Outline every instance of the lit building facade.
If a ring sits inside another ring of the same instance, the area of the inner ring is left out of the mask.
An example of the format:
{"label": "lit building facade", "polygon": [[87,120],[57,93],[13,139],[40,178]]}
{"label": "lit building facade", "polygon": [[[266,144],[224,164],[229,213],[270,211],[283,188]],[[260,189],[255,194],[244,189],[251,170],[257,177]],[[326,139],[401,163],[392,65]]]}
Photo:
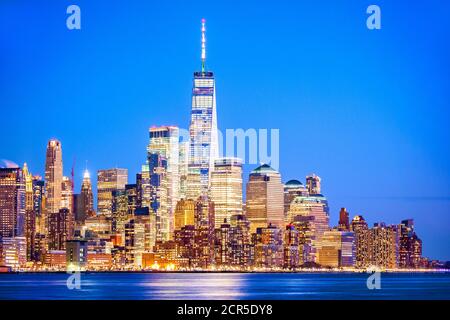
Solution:
{"label": "lit building facade", "polygon": [[27,244],[25,236],[18,236],[16,237],[6,237],[0,238],[0,264],[15,269],[25,266],[27,259]]}
{"label": "lit building facade", "polygon": [[256,229],[266,227],[270,224],[281,229],[284,225],[284,194],[283,185],[281,181],[281,175],[267,164],[263,164],[250,173],[246,189],[246,213],[247,217],[250,222],[251,233],[255,233]]}
{"label": "lit building facade", "polygon": [[98,214],[104,214],[111,217],[112,211],[112,192],[115,190],[124,190],[125,186],[128,182],[128,169],[114,168],[112,169],[98,170],[97,175],[97,208]]}
{"label": "lit building facade", "polygon": [[166,173],[167,169],[167,159],[159,153],[149,153],[148,158],[149,177],[150,185],[150,210],[156,217],[156,225],[157,241],[167,241],[174,237],[171,231],[172,218],[169,212],[168,205],[168,193]]}
{"label": "lit building facade", "polygon": [[55,139],[51,139],[48,143],[47,147],[45,169],[46,197],[46,219],[50,219],[52,214],[58,214],[61,208],[62,200],[63,167],[62,154],[62,149],[61,142]]}
{"label": "lit building facade", "polygon": [[270,224],[269,226],[262,228],[257,228],[256,233],[252,236],[254,236],[255,253],[255,266],[262,268],[282,268],[284,263],[283,238],[283,230],[282,230],[275,226]]}
{"label": "lit building facade", "polygon": [[202,24],[202,71],[194,73],[194,77],[192,95],[192,104],[190,126],[190,139],[189,162],[188,169],[200,173],[201,193],[207,194],[210,186],[210,177],[214,167],[214,160],[219,157],[217,123],[216,100],[215,78],[213,72],[206,70],[206,49],[205,22],[203,19]]}
{"label": "lit building facade", "polygon": [[211,175],[211,181],[210,196],[215,205],[215,227],[218,229],[225,219],[230,222],[231,216],[242,214],[242,160],[237,158],[221,158],[215,160],[214,170]]}
{"label": "lit building facade", "polygon": [[398,227],[399,229],[399,268],[416,268],[420,266],[422,258],[422,241],[417,235],[414,230],[414,223],[413,219],[407,219],[402,221]]}
{"label": "lit building facade", "polygon": [[195,201],[194,201],[190,199],[184,200],[186,199],[183,199],[179,200],[176,206],[175,215],[175,230],[179,230],[183,227],[187,225],[195,225]]}
{"label": "lit building facade", "polygon": [[308,191],[310,195],[314,195],[321,194],[321,178],[315,174],[311,174],[306,177],[306,183]]}
{"label": "lit building facade", "polygon": [[93,200],[92,184],[91,183],[89,170],[85,170],[81,187],[80,198],[80,205],[79,210],[80,214],[77,218],[78,221],[83,222],[87,218],[95,215]]}
{"label": "lit building facade", "polygon": [[174,229],[174,214],[176,205],[180,197],[179,194],[180,189],[179,160],[179,128],[175,126],[163,126],[159,127],[154,127],[150,128],[149,133],[150,138],[148,147],[147,149],[149,158],[156,153],[164,157],[166,161],[165,175],[166,183],[165,181],[167,200],[167,211],[169,228],[169,232],[172,233]]}
{"label": "lit building facade", "polygon": [[26,196],[25,179],[23,172],[20,168],[0,168],[0,237],[9,237],[24,236],[25,229],[26,209]]}
{"label": "lit building facade", "polygon": [[338,229],[342,231],[350,231],[349,216],[349,214],[346,208],[341,208],[340,212],[339,213],[339,218]]}
{"label": "lit building facade", "polygon": [[369,230],[368,225],[363,216],[357,214],[352,220],[351,229],[354,233],[355,239],[355,266],[360,268],[364,268],[370,266],[372,257],[371,251],[372,243],[371,238],[371,234]]}
{"label": "lit building facade", "polygon": [[370,240],[371,246],[370,250],[371,254],[371,264],[380,268],[387,269],[394,269],[398,267],[399,263],[399,233],[398,226],[394,225],[387,225],[383,223],[375,223],[373,228],[370,231]]}
{"label": "lit building facade", "polygon": [[288,214],[292,201],[298,196],[308,196],[309,194],[308,190],[307,189],[300,181],[296,180],[289,180],[284,186],[284,215],[285,223],[288,224],[293,221],[288,221]]}
{"label": "lit building facade", "polygon": [[338,268],[336,267],[353,267],[355,264],[355,240],[353,232],[334,230],[325,231],[320,242],[317,245],[317,263],[322,266]]}

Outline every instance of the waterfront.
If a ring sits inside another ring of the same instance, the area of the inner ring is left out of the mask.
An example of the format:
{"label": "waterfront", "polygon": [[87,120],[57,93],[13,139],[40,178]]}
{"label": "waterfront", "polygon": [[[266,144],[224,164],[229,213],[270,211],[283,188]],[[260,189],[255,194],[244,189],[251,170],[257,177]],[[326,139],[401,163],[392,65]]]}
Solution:
{"label": "waterfront", "polygon": [[201,299],[209,300],[216,299],[283,299],[290,300],[331,299],[443,299],[450,300],[450,273],[381,273],[381,290],[368,290],[366,282],[369,275],[364,273],[81,273],[81,289],[67,289],[67,280],[70,275],[63,273],[0,273],[0,299],[65,299],[98,300],[121,299],[127,300],[158,299],[192,300]]}

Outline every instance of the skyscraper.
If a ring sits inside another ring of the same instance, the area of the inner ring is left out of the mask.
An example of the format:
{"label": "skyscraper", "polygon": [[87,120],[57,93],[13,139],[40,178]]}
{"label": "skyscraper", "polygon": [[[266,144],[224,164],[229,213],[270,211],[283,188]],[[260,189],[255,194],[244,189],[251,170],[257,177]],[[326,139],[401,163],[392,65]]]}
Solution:
{"label": "skyscraper", "polygon": [[407,219],[403,220],[399,226],[400,237],[399,242],[399,267],[406,268],[411,268],[418,267],[420,264],[422,253],[422,241],[419,239],[414,230],[414,223],[413,219]]}
{"label": "skyscraper", "polygon": [[149,157],[153,153],[157,153],[166,159],[167,164],[164,177],[166,180],[165,185],[167,189],[167,208],[168,214],[169,232],[172,233],[174,229],[174,214],[176,205],[179,199],[180,180],[179,171],[179,129],[175,126],[163,126],[159,127],[154,127],[150,128],[149,136],[150,136],[149,144],[147,149]]}
{"label": "skyscraper", "polygon": [[[188,177],[189,152],[189,141],[183,141],[179,143],[179,178],[180,180],[179,185],[180,183],[179,192],[179,198],[182,199],[187,199]],[[192,200],[196,199],[197,198],[192,198]]]}
{"label": "skyscraper", "polygon": [[194,200],[189,199],[185,200],[186,199],[182,199],[180,200],[179,200],[176,206],[175,215],[175,225],[174,229],[179,230],[183,227],[187,225],[191,225],[194,226],[195,224],[195,204]]}
{"label": "skyscraper", "polygon": [[311,174],[306,177],[306,184],[310,195],[314,195],[321,194],[321,178],[315,174]]}
{"label": "skyscraper", "polygon": [[310,195],[307,189],[300,181],[296,180],[289,180],[284,186],[284,216],[286,224],[288,224],[293,221],[288,221],[288,214],[290,207],[292,201],[294,200],[296,196],[306,196]]}
{"label": "skyscraper", "polygon": [[349,218],[349,214],[346,209],[347,208],[341,208],[339,215],[339,218],[338,229],[342,231],[350,231]]}
{"label": "skyscraper", "polygon": [[128,182],[128,169],[115,168],[114,169],[98,170],[97,175],[97,210],[99,214],[104,214],[111,217],[112,211],[112,192],[115,190],[124,190],[125,186]]}
{"label": "skyscraper", "polygon": [[242,213],[242,160],[237,158],[221,158],[215,160],[214,170],[211,175],[210,197],[215,206],[215,227],[219,229],[225,218],[229,223],[232,215],[237,215]]}
{"label": "skyscraper", "polygon": [[400,233],[397,225],[391,225],[387,226],[386,224],[381,222],[382,223],[375,223],[373,228],[370,229],[371,257],[371,263],[376,266],[382,268],[390,269],[394,269],[398,267],[399,263],[399,238]]}
{"label": "skyscraper", "polygon": [[[46,220],[50,219],[51,214],[58,214],[61,208],[63,173],[62,150],[61,142],[55,139],[51,139],[48,143],[47,147],[45,169],[46,197]],[[48,221],[46,223],[46,227],[48,227]]]}
{"label": "skyscraper", "polygon": [[198,171],[201,178],[201,190],[203,194],[207,194],[210,184],[210,178],[214,165],[214,160],[219,157],[216,106],[215,81],[213,72],[206,70],[206,50],[205,21],[203,18],[202,23],[202,51],[201,55],[202,67],[201,72],[194,72],[194,80],[192,94],[192,105],[190,127],[190,141],[189,170]]}
{"label": "skyscraper", "polygon": [[252,171],[249,176],[249,180],[246,189],[247,200],[246,198],[246,213],[247,217],[250,222],[250,227],[251,233],[255,233],[257,228],[265,228],[270,224],[277,227],[281,230],[283,230],[284,220],[284,200],[283,185],[281,181],[281,175],[267,164],[263,164]]}
{"label": "skyscraper", "polygon": [[22,169],[18,168],[0,168],[0,238],[10,238],[20,236],[24,236],[26,200],[25,180]]}
{"label": "skyscraper", "polygon": [[94,216],[93,197],[92,186],[90,178],[90,174],[88,170],[85,170],[81,187],[80,198],[80,205],[79,212],[82,214],[77,218],[83,223],[85,219],[89,217]]}
{"label": "skyscraper", "polygon": [[156,233],[157,241],[168,241],[172,236],[170,225],[171,221],[168,208],[168,196],[167,198],[168,191],[166,174],[167,170],[167,161],[165,157],[159,153],[155,152],[148,155],[149,184],[150,210],[156,217]]}
{"label": "skyscraper", "polygon": [[356,248],[355,257],[355,263],[356,267],[366,267],[370,266],[372,257],[371,250],[371,240],[370,233],[366,220],[360,215],[356,215],[352,220],[351,229],[354,233],[355,237],[355,250]]}
{"label": "skyscraper", "polygon": [[318,250],[317,257],[317,263],[323,266],[332,267],[352,267],[355,263],[355,248],[354,233],[345,231],[333,230],[323,232],[322,240],[317,245]]}

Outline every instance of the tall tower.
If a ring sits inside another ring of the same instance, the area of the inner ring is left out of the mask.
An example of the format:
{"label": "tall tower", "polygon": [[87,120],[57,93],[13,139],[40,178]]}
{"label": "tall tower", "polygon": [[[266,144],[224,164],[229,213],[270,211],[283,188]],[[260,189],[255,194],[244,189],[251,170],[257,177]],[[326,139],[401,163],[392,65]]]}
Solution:
{"label": "tall tower", "polygon": [[214,160],[219,157],[218,146],[217,119],[216,108],[215,80],[213,72],[206,70],[206,36],[205,19],[202,19],[202,40],[201,38],[202,47],[201,56],[202,68],[200,72],[194,72],[194,79],[192,95],[192,104],[190,128],[190,141],[189,170],[200,175],[201,187],[201,193],[206,194],[210,186],[210,179],[211,173],[214,167]]}
{"label": "tall tower", "polygon": [[246,192],[247,197],[246,204],[247,217],[250,222],[250,229],[251,233],[255,233],[257,228],[266,228],[270,224],[279,228],[283,228],[284,222],[284,191],[280,173],[275,170],[265,163],[251,172],[247,183]]}
{"label": "tall tower", "polygon": [[162,126],[160,127],[154,127],[150,128],[149,137],[150,138],[148,148],[148,159],[150,159],[152,154],[157,154],[166,159],[167,163],[165,174],[165,182],[167,198],[167,203],[165,206],[167,209],[167,214],[169,233],[172,234],[174,227],[174,215],[176,206],[179,199],[180,180],[179,175],[179,128],[175,126]]}
{"label": "tall tower", "polygon": [[48,143],[47,147],[45,169],[46,197],[46,219],[49,219],[52,214],[57,214],[61,208],[62,196],[63,171],[62,154],[62,147],[60,141],[55,139],[51,139]]}
{"label": "tall tower", "polygon": [[26,199],[25,178],[22,169],[15,167],[10,167],[4,168],[0,167],[0,238],[10,238],[24,235],[25,219]]}
{"label": "tall tower", "polygon": [[125,186],[128,182],[128,169],[114,168],[112,169],[98,170],[97,175],[97,208],[98,214],[103,214],[107,216],[111,216],[112,212],[112,192],[116,190],[125,190]]}
{"label": "tall tower", "polygon": [[215,228],[219,228],[223,224],[225,218],[229,224],[232,216],[242,214],[242,160],[238,158],[220,158],[215,160],[215,168],[211,175],[211,183],[210,194],[211,200],[215,205]]}
{"label": "tall tower", "polygon": [[93,199],[92,186],[90,178],[90,174],[88,170],[86,169],[84,173],[83,178],[81,189],[80,197],[81,207],[79,209],[82,214],[82,216],[77,219],[83,222],[84,222],[85,219],[91,216],[94,216],[95,214],[93,206]]}

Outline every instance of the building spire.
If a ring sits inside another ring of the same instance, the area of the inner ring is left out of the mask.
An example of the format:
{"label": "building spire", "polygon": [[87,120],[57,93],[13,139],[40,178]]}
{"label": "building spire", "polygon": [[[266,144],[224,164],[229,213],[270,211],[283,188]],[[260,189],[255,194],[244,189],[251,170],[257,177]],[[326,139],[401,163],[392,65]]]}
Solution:
{"label": "building spire", "polygon": [[202,64],[202,73],[205,72],[206,51],[206,39],[205,35],[206,31],[205,25],[206,21],[203,17],[202,22],[202,42],[201,46],[202,46],[201,56]]}

